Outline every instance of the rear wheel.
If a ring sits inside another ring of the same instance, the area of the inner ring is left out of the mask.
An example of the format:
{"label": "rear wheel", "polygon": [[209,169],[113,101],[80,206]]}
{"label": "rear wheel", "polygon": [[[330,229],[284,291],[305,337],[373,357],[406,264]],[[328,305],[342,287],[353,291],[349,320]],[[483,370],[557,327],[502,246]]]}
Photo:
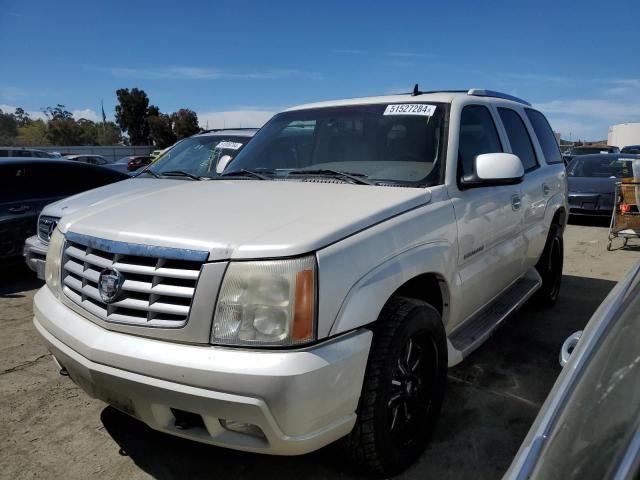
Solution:
{"label": "rear wheel", "polygon": [[360,468],[371,474],[389,476],[400,472],[413,463],[424,450],[432,432],[441,407],[446,379],[447,365],[446,336],[437,310],[427,303],[407,298],[397,297],[391,299],[383,310],[379,319],[379,329],[375,334],[365,376],[356,425],[344,442],[352,458]]}
{"label": "rear wheel", "polygon": [[539,306],[543,307],[553,305],[558,299],[562,280],[563,260],[564,253],[563,248],[562,228],[558,225],[552,224],[550,228],[545,248],[536,268],[542,279],[542,285],[533,298],[534,302]]}

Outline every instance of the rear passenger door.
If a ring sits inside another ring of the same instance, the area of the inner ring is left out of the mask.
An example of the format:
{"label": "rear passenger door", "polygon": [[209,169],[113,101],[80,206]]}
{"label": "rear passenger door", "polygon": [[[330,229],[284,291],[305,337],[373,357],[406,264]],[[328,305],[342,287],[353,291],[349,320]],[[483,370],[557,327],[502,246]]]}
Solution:
{"label": "rear passenger door", "polygon": [[534,146],[534,135],[527,127],[524,109],[516,109],[516,107],[497,107],[507,137],[510,152],[518,156],[523,164],[525,175],[521,186],[522,229],[521,233],[524,245],[521,270],[525,271],[536,264],[539,256],[535,252],[542,252],[546,238],[546,230],[544,221],[547,199],[550,192],[547,176],[547,171],[542,167]]}
{"label": "rear passenger door", "polygon": [[[458,317],[462,321],[475,313],[522,275],[523,246],[521,232],[522,218],[520,185],[483,186],[475,188],[461,188],[459,181],[456,187],[450,186],[450,197],[454,207],[458,231],[458,264],[463,301]],[[461,113],[458,146],[458,165],[457,178],[473,173],[475,158],[483,153],[499,153],[505,151],[492,111],[488,106],[471,104],[463,107]]]}

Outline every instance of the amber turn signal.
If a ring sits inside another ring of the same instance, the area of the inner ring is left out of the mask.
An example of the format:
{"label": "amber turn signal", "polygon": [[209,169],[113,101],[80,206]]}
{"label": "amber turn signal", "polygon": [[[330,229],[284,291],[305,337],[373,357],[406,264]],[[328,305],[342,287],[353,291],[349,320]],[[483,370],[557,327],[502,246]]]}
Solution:
{"label": "amber turn signal", "polygon": [[313,338],[315,300],[314,273],[312,270],[304,270],[297,273],[296,277],[293,328],[293,339],[297,341],[305,340],[309,340]]}

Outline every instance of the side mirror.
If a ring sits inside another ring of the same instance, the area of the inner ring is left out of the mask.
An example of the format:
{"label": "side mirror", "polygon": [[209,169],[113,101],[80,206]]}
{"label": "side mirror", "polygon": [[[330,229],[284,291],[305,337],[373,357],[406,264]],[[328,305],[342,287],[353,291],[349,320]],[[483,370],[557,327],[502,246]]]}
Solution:
{"label": "side mirror", "polygon": [[216,169],[215,169],[217,174],[222,174],[226,168],[233,158],[232,156],[228,155],[223,155],[218,161],[216,165]]}
{"label": "side mirror", "polygon": [[485,186],[511,185],[522,182],[524,175],[524,168],[520,159],[515,155],[507,153],[490,153],[478,155],[475,159],[474,164],[474,173],[462,177],[460,183],[463,188],[469,188]]}
{"label": "side mirror", "polygon": [[559,362],[561,367],[564,367],[567,363],[580,338],[581,338],[583,330],[575,332],[565,340],[561,348],[559,356]]}

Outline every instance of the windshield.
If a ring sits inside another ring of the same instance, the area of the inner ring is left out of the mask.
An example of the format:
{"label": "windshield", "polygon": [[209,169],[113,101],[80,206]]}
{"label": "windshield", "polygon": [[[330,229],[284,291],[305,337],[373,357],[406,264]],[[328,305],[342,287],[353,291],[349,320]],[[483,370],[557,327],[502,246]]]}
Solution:
{"label": "windshield", "polygon": [[291,173],[303,174],[307,171],[345,172],[366,177],[374,181],[387,181],[411,184],[438,184],[443,174],[446,108],[444,104],[414,104],[390,104],[358,105],[300,110],[281,113],[268,122],[245,149],[236,158],[228,170],[238,172],[242,170],[261,171],[285,177]]}
{"label": "windshield", "polygon": [[618,178],[633,177],[631,159],[602,157],[597,157],[583,158],[577,157],[571,162],[567,168],[567,175],[570,177],[609,178]]}
{"label": "windshield", "polygon": [[176,171],[182,171],[198,176],[216,176],[215,169],[219,159],[226,154],[234,158],[250,139],[250,137],[238,136],[208,135],[202,135],[185,139],[163,154],[150,166],[154,172],[161,175],[165,172]]}
{"label": "windshield", "polygon": [[628,294],[629,302],[612,323],[585,366],[574,390],[566,401],[564,409],[559,417],[539,458],[537,466],[530,478],[534,479],[578,479],[582,480],[611,478],[610,468],[616,465],[631,436],[640,425],[640,341],[640,297],[636,289]]}

